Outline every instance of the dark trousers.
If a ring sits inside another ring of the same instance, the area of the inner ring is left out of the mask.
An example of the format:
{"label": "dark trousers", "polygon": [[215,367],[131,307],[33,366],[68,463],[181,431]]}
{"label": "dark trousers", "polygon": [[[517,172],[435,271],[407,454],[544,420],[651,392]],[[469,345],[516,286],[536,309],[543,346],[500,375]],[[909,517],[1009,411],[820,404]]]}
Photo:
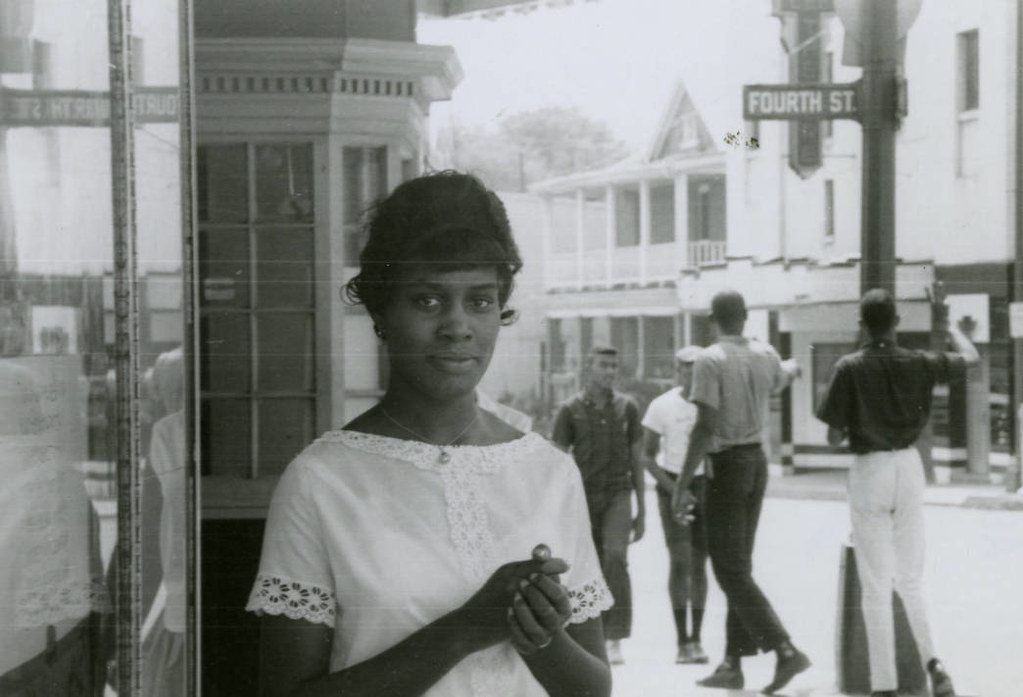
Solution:
{"label": "dark trousers", "polygon": [[717,582],[727,597],[728,611],[726,625],[726,656],[756,655],[759,649],[765,651],[774,650],[782,641],[788,641],[788,635],[767,599],[752,577],[752,554],[767,481],[767,459],[758,443],[733,447],[710,456],[713,466],[713,478],[709,481],[705,514],[710,557]]}
{"label": "dark trousers", "polygon": [[592,534],[604,576],[614,600],[614,605],[602,615],[603,628],[606,639],[613,640],[626,638],[630,635],[632,618],[631,585],[627,564],[627,553],[632,525],[631,490],[625,490],[615,494],[603,504],[590,510]]}
{"label": "dark trousers", "polygon": [[[674,610],[685,610],[689,604],[695,609],[704,610],[706,601],[707,587],[706,562],[708,558],[706,529],[704,515],[706,492],[706,476],[697,474],[693,479],[689,489],[697,498],[697,503],[692,512],[693,518],[688,524],[682,524],[675,518],[671,505],[672,492],[658,485],[656,489],[660,516],[669,558],[669,593]],[[674,482],[678,475],[665,472]]]}

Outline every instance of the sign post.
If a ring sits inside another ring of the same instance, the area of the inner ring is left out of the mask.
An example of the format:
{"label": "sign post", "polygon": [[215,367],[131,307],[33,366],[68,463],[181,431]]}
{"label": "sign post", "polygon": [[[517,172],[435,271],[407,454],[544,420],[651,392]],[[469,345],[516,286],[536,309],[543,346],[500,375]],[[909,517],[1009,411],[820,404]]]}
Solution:
{"label": "sign post", "polygon": [[862,130],[861,243],[860,283],[861,293],[873,288],[884,288],[895,293],[895,135],[898,124],[897,107],[897,74],[898,70],[896,4],[890,0],[862,0],[861,8],[863,32],[861,42],[863,47],[862,106],[861,122]]}

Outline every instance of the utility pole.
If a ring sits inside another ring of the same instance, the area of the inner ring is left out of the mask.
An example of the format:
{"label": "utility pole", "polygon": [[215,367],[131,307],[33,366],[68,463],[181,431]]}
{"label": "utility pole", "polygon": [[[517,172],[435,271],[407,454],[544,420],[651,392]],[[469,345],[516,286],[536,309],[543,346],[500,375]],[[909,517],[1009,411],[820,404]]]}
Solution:
{"label": "utility pole", "polygon": [[861,269],[860,281],[861,295],[871,288],[884,288],[895,293],[895,136],[898,124],[897,109],[897,86],[898,68],[896,3],[891,0],[861,0],[863,64],[860,107],[862,134]]}
{"label": "utility pole", "polygon": [[1013,347],[1012,374],[1012,412],[1011,421],[1014,425],[1012,436],[1013,450],[1012,463],[1005,477],[1006,490],[1012,493],[1021,487],[1021,472],[1023,461],[1023,434],[1021,430],[1023,418],[1023,332],[1016,331],[1011,319],[1023,302],[1023,0],[1018,0],[1017,5],[1016,67],[1015,124],[1015,246],[1011,277],[1012,303],[1010,307],[1010,331]]}

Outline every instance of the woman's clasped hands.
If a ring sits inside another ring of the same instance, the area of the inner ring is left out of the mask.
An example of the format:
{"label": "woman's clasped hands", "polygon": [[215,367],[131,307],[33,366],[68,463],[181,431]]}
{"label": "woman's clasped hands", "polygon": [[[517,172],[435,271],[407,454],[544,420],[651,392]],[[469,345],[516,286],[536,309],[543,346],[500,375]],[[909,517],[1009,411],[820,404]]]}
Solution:
{"label": "woman's clasped hands", "polygon": [[535,553],[532,559],[504,564],[495,571],[484,585],[462,608],[469,616],[470,621],[482,632],[479,636],[489,645],[508,639],[520,654],[527,656],[549,646],[557,635],[562,632],[572,615],[571,603],[567,589],[559,582],[559,576],[569,570],[568,562],[559,558],[546,558]]}

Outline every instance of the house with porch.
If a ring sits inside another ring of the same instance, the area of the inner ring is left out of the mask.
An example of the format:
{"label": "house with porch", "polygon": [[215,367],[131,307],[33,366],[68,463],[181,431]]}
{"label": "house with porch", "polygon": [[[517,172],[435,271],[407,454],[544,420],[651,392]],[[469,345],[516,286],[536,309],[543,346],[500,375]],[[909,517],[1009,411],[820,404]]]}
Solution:
{"label": "house with porch", "polygon": [[558,402],[578,387],[578,371],[589,348],[597,343],[609,343],[620,349],[624,379],[670,384],[673,376],[673,352],[681,345],[707,336],[706,320],[680,313],[676,284],[682,267],[725,260],[727,240],[726,155],[721,142],[713,137],[692,94],[681,81],[675,87],[660,124],[646,151],[609,167],[544,181],[530,188],[547,202],[544,229],[545,279],[544,311],[547,325],[546,375],[549,398]]}

